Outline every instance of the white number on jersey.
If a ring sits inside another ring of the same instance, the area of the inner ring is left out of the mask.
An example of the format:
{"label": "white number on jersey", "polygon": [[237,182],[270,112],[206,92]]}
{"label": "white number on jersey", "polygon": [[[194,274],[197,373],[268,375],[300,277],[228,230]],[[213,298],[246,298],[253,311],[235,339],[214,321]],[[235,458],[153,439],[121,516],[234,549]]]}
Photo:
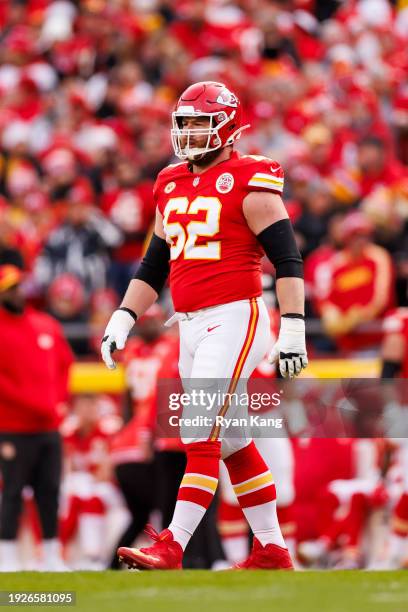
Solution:
{"label": "white number on jersey", "polygon": [[[221,253],[220,241],[208,241],[202,245],[196,245],[198,237],[211,237],[217,234],[219,231],[221,208],[221,201],[216,197],[197,196],[190,204],[187,197],[176,197],[169,200],[164,210],[163,223],[167,240],[171,245],[170,253],[171,260],[175,260],[183,253],[185,259],[216,260],[220,259]],[[180,222],[174,221],[169,222],[170,213],[185,214],[192,215],[204,210],[206,214],[205,221],[190,220],[184,229]]]}

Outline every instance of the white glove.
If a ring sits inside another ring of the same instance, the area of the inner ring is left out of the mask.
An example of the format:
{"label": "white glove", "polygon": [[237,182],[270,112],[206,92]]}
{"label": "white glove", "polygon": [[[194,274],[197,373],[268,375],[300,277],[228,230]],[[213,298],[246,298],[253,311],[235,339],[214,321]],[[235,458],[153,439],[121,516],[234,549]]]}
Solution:
{"label": "white glove", "polygon": [[108,369],[112,370],[116,368],[116,364],[112,357],[112,353],[116,350],[122,350],[125,346],[126,341],[130,331],[135,323],[134,317],[125,310],[118,309],[114,311],[105,330],[101,346],[101,352],[102,358]]}
{"label": "white glove", "polygon": [[279,360],[279,368],[281,373],[284,378],[292,378],[300,374],[302,368],[306,368],[308,363],[305,340],[305,321],[301,318],[292,318],[281,316],[279,336],[268,357],[268,361],[272,363]]}

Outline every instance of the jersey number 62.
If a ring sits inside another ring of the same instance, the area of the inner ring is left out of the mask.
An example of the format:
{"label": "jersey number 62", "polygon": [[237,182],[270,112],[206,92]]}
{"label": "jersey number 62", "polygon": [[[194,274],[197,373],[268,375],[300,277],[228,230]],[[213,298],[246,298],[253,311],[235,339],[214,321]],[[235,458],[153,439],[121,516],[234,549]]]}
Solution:
{"label": "jersey number 62", "polygon": [[[171,244],[170,253],[171,260],[175,260],[183,253],[184,259],[196,260],[200,259],[211,260],[219,260],[221,255],[221,241],[208,241],[204,244],[196,245],[198,237],[213,237],[219,232],[221,208],[221,201],[216,197],[197,196],[190,204],[187,197],[177,197],[169,199],[164,211],[163,222],[166,239]],[[175,219],[176,215],[195,215],[204,210],[206,214],[204,221],[190,220],[183,224]],[[169,217],[171,213],[176,213],[170,221]]]}

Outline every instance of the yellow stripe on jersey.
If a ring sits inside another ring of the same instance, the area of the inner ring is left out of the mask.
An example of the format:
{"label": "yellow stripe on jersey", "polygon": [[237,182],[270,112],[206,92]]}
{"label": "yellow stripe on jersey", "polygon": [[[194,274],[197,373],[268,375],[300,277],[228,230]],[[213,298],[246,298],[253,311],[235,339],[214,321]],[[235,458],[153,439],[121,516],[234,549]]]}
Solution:
{"label": "yellow stripe on jersey", "polygon": [[273,174],[267,173],[258,172],[254,174],[250,180],[257,179],[262,179],[273,180],[282,183],[284,182],[284,178],[282,177],[277,176]]}
{"label": "yellow stripe on jersey", "polygon": [[194,488],[203,488],[208,489],[215,493],[218,481],[214,478],[197,474],[185,474],[181,482],[180,487],[190,486]]}
{"label": "yellow stripe on jersey", "polygon": [[238,484],[233,487],[235,494],[238,496],[249,493],[256,489],[261,488],[268,485],[273,484],[273,478],[271,473],[269,472],[262,475],[257,476],[243,483]]}
{"label": "yellow stripe on jersey", "polygon": [[252,177],[248,183],[249,186],[265,187],[271,189],[282,191],[284,183],[283,179],[280,179],[271,175],[264,175],[258,173]]}

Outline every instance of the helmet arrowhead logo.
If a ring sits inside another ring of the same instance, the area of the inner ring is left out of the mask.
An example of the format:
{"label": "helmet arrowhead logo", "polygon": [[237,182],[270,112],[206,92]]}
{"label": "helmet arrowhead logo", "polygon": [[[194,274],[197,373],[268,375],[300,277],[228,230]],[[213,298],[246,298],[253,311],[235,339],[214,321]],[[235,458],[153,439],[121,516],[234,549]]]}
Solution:
{"label": "helmet arrowhead logo", "polygon": [[220,93],[217,99],[217,103],[234,108],[236,108],[238,104],[237,103],[237,99],[235,95],[226,88],[220,92]]}

